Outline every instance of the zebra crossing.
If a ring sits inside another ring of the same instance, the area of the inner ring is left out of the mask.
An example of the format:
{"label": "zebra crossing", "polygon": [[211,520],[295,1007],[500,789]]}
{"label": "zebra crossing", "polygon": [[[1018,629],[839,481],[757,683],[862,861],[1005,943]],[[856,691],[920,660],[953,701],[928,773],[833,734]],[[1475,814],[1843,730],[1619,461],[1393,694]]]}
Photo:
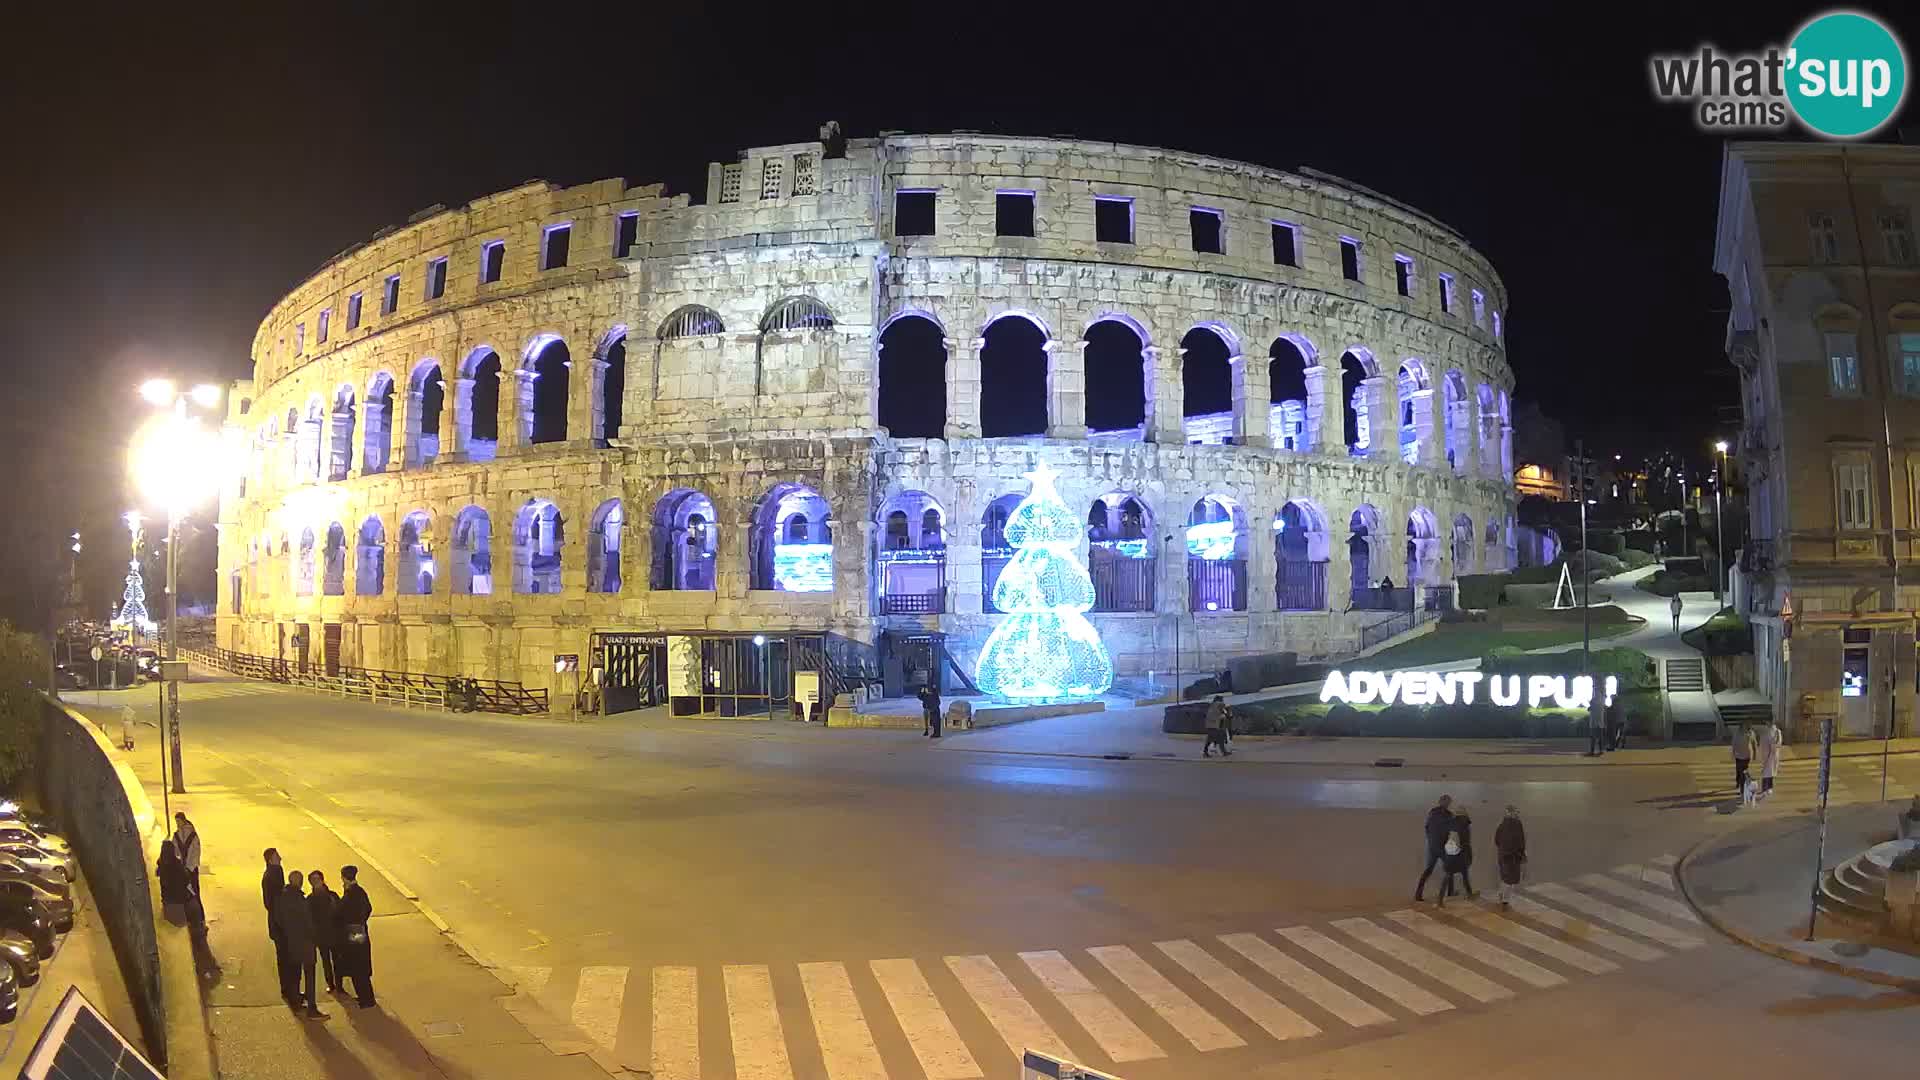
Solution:
{"label": "zebra crossing", "polygon": [[[1832,760],[1829,802],[1877,801],[1881,798],[1883,760],[1877,755],[1836,755]],[[1818,753],[1816,749],[1806,755],[1782,759],[1776,778],[1774,792],[1766,802],[1802,808],[1818,804]],[[1685,766],[1696,791],[1705,794],[1721,794],[1730,799],[1738,799],[1731,758],[1717,761],[1693,763]],[[1887,789],[1889,798],[1920,790],[1920,762],[1909,756],[1892,756],[1887,763]],[[1755,778],[1759,777],[1757,763],[1749,772]]]}
{"label": "zebra crossing", "polygon": [[1672,855],[1524,889],[1507,912],[1483,901],[1198,938],[1022,952],[765,965],[545,968],[512,968],[517,994],[544,1013],[569,1018],[581,1036],[633,1069],[650,1071],[655,1080],[789,1080],[810,1076],[855,1080],[882,1077],[972,1080],[1018,1076],[1018,1056],[1028,1048],[1102,1068],[1150,1067],[1151,1063],[1328,1037],[1368,1037],[1459,1009],[1492,1006],[1702,947],[1705,932],[1674,886]]}

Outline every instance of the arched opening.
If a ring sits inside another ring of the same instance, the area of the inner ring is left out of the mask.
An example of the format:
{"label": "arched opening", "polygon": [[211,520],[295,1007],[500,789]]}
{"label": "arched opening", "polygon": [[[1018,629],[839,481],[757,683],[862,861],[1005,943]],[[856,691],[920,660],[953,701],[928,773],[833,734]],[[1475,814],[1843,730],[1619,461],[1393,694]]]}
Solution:
{"label": "arched opening", "polygon": [[432,464],[438,457],[441,413],[444,401],[445,385],[440,366],[428,360],[416,369],[409,388],[410,402],[414,416],[406,465],[411,468]]}
{"label": "arched opening", "polygon": [[875,577],[879,583],[879,608],[882,615],[913,615],[940,614],[946,610],[946,551],[943,509],[924,491],[905,491],[888,498],[879,509],[880,540]]}
{"label": "arched opening", "polygon": [[1482,470],[1487,476],[1500,477],[1502,468],[1500,451],[1501,443],[1501,418],[1494,389],[1489,384],[1481,383],[1477,391],[1480,429],[1481,463]]}
{"label": "arched opening", "polygon": [[1406,579],[1409,586],[1438,584],[1438,561],[1440,553],[1437,522],[1432,512],[1422,507],[1416,507],[1410,512],[1407,522],[1406,547]]}
{"label": "arched opening", "polygon": [[878,361],[877,422],[895,438],[944,438],[946,418],[946,353],[943,330],[928,317],[915,314],[894,318],[880,335]]}
{"label": "arched opening", "polygon": [[1310,430],[1306,371],[1309,361],[1299,345],[1290,338],[1283,336],[1275,340],[1270,347],[1268,371],[1270,388],[1270,429],[1276,447],[1296,451],[1313,450],[1317,444],[1316,433]]}
{"label": "arched opening", "polygon": [[337,521],[328,527],[322,558],[322,594],[328,596],[340,596],[345,594],[344,584],[346,561],[346,541],[343,527]]}
{"label": "arched opening", "polygon": [[717,520],[711,500],[699,491],[681,488],[670,491],[656,503],[652,516],[652,559],[650,589],[666,591],[712,591],[716,586]]}
{"label": "arched opening", "polygon": [[393,410],[395,390],[393,377],[384,371],[374,375],[368,385],[365,420],[363,425],[362,472],[368,474],[384,473],[390,459]]}
{"label": "arched opening", "polygon": [[296,596],[307,597],[313,594],[315,574],[316,548],[316,538],[312,527],[302,529],[293,570],[293,591]]}
{"label": "arched opening", "polygon": [[[761,319],[755,357],[755,394],[778,393],[797,388],[789,377],[811,370],[817,357],[808,357],[809,349],[826,341],[835,324],[832,314],[822,302],[812,296],[787,297],[773,305]],[[797,362],[787,352],[799,349]],[[770,381],[768,372],[773,372],[777,377]]]}
{"label": "arched opening", "polygon": [[326,476],[329,481],[343,481],[348,477],[352,461],[353,441],[356,416],[355,391],[349,384],[337,388],[330,413]]}
{"label": "arched opening", "polygon": [[1344,412],[1344,442],[1350,453],[1362,457],[1370,447],[1372,442],[1371,419],[1366,381],[1372,374],[1366,362],[1353,350],[1343,354],[1341,361],[1342,383],[1342,401]]}
{"label": "arched opening", "polygon": [[1187,552],[1189,610],[1197,613],[1247,610],[1247,562],[1249,546],[1244,512],[1236,501],[1225,495],[1210,494],[1196,501],[1189,515],[1185,536]]}
{"label": "arched opening", "polygon": [[1397,371],[1396,385],[1399,407],[1399,446],[1402,460],[1409,465],[1418,463],[1423,443],[1430,435],[1430,402],[1423,394],[1430,390],[1430,383],[1423,363],[1416,359],[1407,359]]}
{"label": "arched opening", "polygon": [[982,516],[981,536],[982,594],[983,611],[989,613],[999,612],[992,599],[1000,575],[1014,555],[1014,550],[1005,536],[1005,529],[1012,512],[1025,496],[1018,494],[1006,494],[992,499]]}
{"label": "arched opening", "polygon": [[471,461],[491,461],[496,457],[498,444],[502,365],[496,351],[483,347],[470,354],[462,367],[462,375],[457,385],[455,408],[456,442]]}
{"label": "arched opening", "polygon": [[1049,360],[1047,335],[1031,320],[1017,316],[1000,316],[984,330],[980,359],[980,408],[982,436],[988,438],[1045,435],[1048,425]]}
{"label": "arched opening", "polygon": [[430,546],[431,519],[424,511],[416,510],[403,517],[398,537],[399,547],[399,574],[396,584],[397,593],[403,595],[430,595],[433,591],[435,568]]}
{"label": "arched opening", "polygon": [[492,591],[491,562],[491,517],[483,508],[470,505],[461,510],[455,517],[450,555],[451,592],[456,595],[490,595]]}
{"label": "arched opening", "polygon": [[1143,499],[1129,492],[1112,491],[1093,500],[1088,513],[1089,575],[1094,585],[1094,612],[1137,612],[1154,610],[1157,593],[1158,552],[1152,515]]}
{"label": "arched opening", "polygon": [[1327,566],[1329,559],[1329,535],[1324,516],[1314,504],[1305,500],[1290,500],[1275,517],[1273,522],[1276,565],[1275,592],[1276,608],[1281,611],[1323,611],[1327,609]]}
{"label": "arched opening", "polygon": [[1471,443],[1471,417],[1469,411],[1467,389],[1463,374],[1457,370],[1448,370],[1443,381],[1443,400],[1446,426],[1445,439],[1446,454],[1449,465],[1457,472],[1464,472],[1467,467],[1469,450]]}
{"label": "arched opening", "polygon": [[1148,378],[1144,353],[1147,342],[1136,324],[1113,317],[1105,317],[1092,323],[1084,336],[1084,367],[1086,391],[1086,420],[1091,436],[1143,440],[1145,436]]}
{"label": "arched opening", "polygon": [[688,304],[677,308],[665,318],[655,334],[660,342],[691,337],[718,335],[724,333],[724,325],[716,312],[702,305]]}
{"label": "arched opening", "polygon": [[615,332],[601,350],[601,359],[605,366],[601,370],[600,384],[597,391],[597,437],[601,445],[606,445],[618,437],[623,422],[625,385],[627,375],[626,358],[626,331],[622,328]]}
{"label": "arched opening", "polygon": [[1377,562],[1376,549],[1382,538],[1378,511],[1368,503],[1356,508],[1350,518],[1350,535],[1347,543],[1350,567],[1350,610],[1395,610],[1393,603],[1394,590],[1390,575],[1382,575],[1377,586],[1373,574]]}
{"label": "arched opening", "polygon": [[555,504],[545,499],[534,498],[528,500],[517,513],[514,528],[514,548],[513,589],[514,593],[547,595],[560,593],[562,587],[563,521]]}
{"label": "arched opening", "polygon": [[556,336],[537,344],[529,353],[528,378],[531,382],[531,408],[528,414],[528,443],[539,444],[564,441],[568,434],[568,410],[571,361],[567,345]]}
{"label": "arched opening", "polygon": [[1474,555],[1474,528],[1469,516],[1463,513],[1457,515],[1453,522],[1452,553],[1453,572],[1456,578],[1475,572]]}
{"label": "arched opening", "polygon": [[359,529],[356,556],[356,594],[363,596],[378,596],[383,594],[385,585],[385,549],[384,526],[378,516],[369,516]]}
{"label": "arched opening", "polygon": [[1501,533],[1498,521],[1488,520],[1484,532],[1483,558],[1486,572],[1493,572],[1512,569],[1512,564],[1505,559],[1504,547],[1501,542]]}
{"label": "arched opening", "polygon": [[610,499],[597,506],[590,520],[587,553],[587,590],[593,593],[619,593],[622,588],[622,561],[621,556],[624,525],[624,510],[620,499]]}
{"label": "arched opening", "polygon": [[1184,437],[1185,442],[1218,445],[1232,442],[1233,434],[1233,378],[1230,344],[1214,329],[1205,326],[1192,329],[1181,339]]}
{"label": "arched opening", "polygon": [[324,478],[323,459],[323,444],[327,423],[324,404],[316,394],[309,400],[305,417],[300,421],[295,464],[296,482],[316,481]]}
{"label": "arched opening", "polygon": [[833,548],[829,503],[814,490],[802,484],[787,483],[776,486],[763,499],[754,516],[749,543],[752,560],[752,588],[792,592],[826,592],[834,589]]}

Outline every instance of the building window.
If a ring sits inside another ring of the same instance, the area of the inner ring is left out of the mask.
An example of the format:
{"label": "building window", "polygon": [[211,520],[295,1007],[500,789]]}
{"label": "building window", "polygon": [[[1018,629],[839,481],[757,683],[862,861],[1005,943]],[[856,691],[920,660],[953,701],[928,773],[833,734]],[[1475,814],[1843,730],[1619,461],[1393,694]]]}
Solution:
{"label": "building window", "polygon": [[614,258],[625,258],[629,256],[637,242],[638,211],[619,213],[616,220],[616,233],[614,247]]}
{"label": "building window", "polygon": [[1273,260],[1276,265],[1298,267],[1298,242],[1297,227],[1289,222],[1273,221],[1271,225]]}
{"label": "building window", "polygon": [[1851,333],[1828,333],[1824,335],[1829,365],[1831,392],[1837,396],[1858,396],[1861,391],[1861,385],[1856,336]]}
{"label": "building window", "polygon": [[810,153],[800,153],[793,156],[794,173],[792,195],[816,195],[816,157]]}
{"label": "building window", "polygon": [[1223,216],[1221,211],[1196,207],[1190,209],[1190,227],[1192,248],[1197,253],[1224,254],[1224,235]]}
{"label": "building window", "polygon": [[1834,466],[1838,529],[1843,530],[1869,530],[1873,528],[1872,506],[1869,463],[1863,460],[1850,459],[1836,462]]}
{"label": "building window", "polygon": [[1341,237],[1340,242],[1341,268],[1343,277],[1347,280],[1357,282],[1361,280],[1361,249],[1359,240],[1351,237]]}
{"label": "building window", "polygon": [[932,190],[901,190],[896,192],[894,231],[896,236],[915,236],[936,235],[936,196]]}
{"label": "building window", "polygon": [[1888,262],[1897,265],[1910,265],[1916,261],[1916,249],[1909,216],[1905,210],[1887,210],[1878,215],[1878,224],[1884,240]]}
{"label": "building window", "polygon": [[1453,309],[1453,291],[1454,283],[1453,278],[1450,274],[1442,273],[1438,275],[1438,290],[1440,306],[1443,313],[1451,313]]}
{"label": "building window", "polygon": [[1396,290],[1399,296],[1412,297],[1412,284],[1414,280],[1414,261],[1409,257],[1402,255],[1395,255]]}
{"label": "building window", "polygon": [[781,196],[784,162],[778,159],[769,158],[762,161],[760,198],[764,200],[777,199]]}
{"label": "building window", "polygon": [[1502,317],[1499,311],[1494,311],[1491,316],[1492,322],[1492,334],[1495,339],[1501,339],[1503,331]]}
{"label": "building window", "polygon": [[1035,193],[1030,191],[998,191],[996,195],[996,236],[1035,236]]}
{"label": "building window", "polygon": [[1134,209],[1133,199],[1127,197],[1095,196],[1096,228],[1096,240],[1100,242],[1133,244]]}
{"label": "building window", "polygon": [[428,301],[444,297],[448,265],[448,257],[439,257],[429,262],[425,279],[425,297]]}
{"label": "building window", "polygon": [[382,316],[391,314],[396,311],[400,294],[401,274],[392,274],[385,279],[381,312]]}
{"label": "building window", "polygon": [[347,328],[349,331],[359,328],[361,321],[363,294],[357,291],[349,296],[347,306]]}
{"label": "building window", "polygon": [[495,240],[483,244],[480,262],[480,283],[484,285],[498,282],[502,276],[505,244],[503,240]]}
{"label": "building window", "polygon": [[741,194],[741,182],[743,166],[739,164],[731,164],[722,167],[719,198],[719,203],[739,203]]}
{"label": "building window", "polygon": [[1897,335],[1897,345],[1900,377],[1899,382],[1900,392],[1909,396],[1920,397],[1920,333],[1902,333]]}
{"label": "building window", "polygon": [[1816,211],[1809,214],[1810,246],[1811,262],[1835,262],[1838,258],[1836,225],[1833,216],[1825,212]]}
{"label": "building window", "polygon": [[1471,289],[1470,293],[1474,320],[1477,325],[1484,325],[1486,310],[1484,293],[1478,289]]}
{"label": "building window", "polygon": [[570,250],[571,223],[547,226],[543,233],[541,270],[549,270],[567,267]]}
{"label": "building window", "polygon": [[306,327],[304,323],[296,324],[294,339],[294,351],[297,356],[304,352],[305,336]]}
{"label": "building window", "polygon": [[322,309],[317,316],[316,335],[316,344],[325,344],[328,340],[330,332],[330,309]]}

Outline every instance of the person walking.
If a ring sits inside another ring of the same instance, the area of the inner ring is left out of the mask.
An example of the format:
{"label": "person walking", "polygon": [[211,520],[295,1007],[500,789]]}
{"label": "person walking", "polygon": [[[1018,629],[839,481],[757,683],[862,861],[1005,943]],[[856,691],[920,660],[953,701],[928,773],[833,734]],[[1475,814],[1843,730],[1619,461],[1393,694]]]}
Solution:
{"label": "person walking", "polygon": [[178,847],[170,841],[162,844],[155,870],[160,885],[164,917],[175,926],[184,925],[187,920],[188,877],[180,859]]}
{"label": "person walking", "polygon": [[1680,633],[1680,620],[1684,605],[1682,597],[1677,593],[1671,598],[1669,606],[1672,620],[1672,629],[1675,634]]}
{"label": "person walking", "polygon": [[1730,740],[1735,782],[1734,789],[1736,793],[1743,796],[1747,785],[1751,759],[1754,755],[1755,746],[1753,733],[1745,724],[1741,724],[1731,734]]}
{"label": "person walking", "polygon": [[283,998],[292,998],[295,992],[288,961],[288,954],[278,917],[277,901],[286,886],[278,849],[270,847],[262,852],[266,865],[262,880],[263,905],[267,913],[269,935],[274,944],[277,973]]}
{"label": "person walking", "polygon": [[129,706],[122,706],[120,710],[121,748],[126,751],[132,751],[134,747],[134,730],[136,721],[134,710]]}
{"label": "person walking", "polygon": [[1443,862],[1445,847],[1452,829],[1451,795],[1443,794],[1428,812],[1424,825],[1424,832],[1426,844],[1426,861],[1417,883],[1414,898],[1415,902],[1424,902],[1424,889],[1434,868]]}
{"label": "person walking", "polygon": [[1783,735],[1777,725],[1771,721],[1759,731],[1755,755],[1758,759],[1760,771],[1760,794],[1762,798],[1769,797],[1773,790],[1780,763],[1780,751]]}
{"label": "person walking", "polygon": [[357,866],[342,866],[343,891],[334,910],[334,920],[338,931],[335,948],[337,976],[343,981],[353,980],[357,1003],[361,1008],[373,1008],[376,1002],[372,979],[371,951],[368,924],[371,914],[371,904],[366,892],[357,882]]}
{"label": "person walking", "polygon": [[1500,884],[1499,894],[1501,910],[1508,910],[1514,890],[1521,883],[1524,867],[1527,860],[1525,831],[1516,806],[1509,804],[1506,808],[1505,816],[1496,829],[1494,839]]}
{"label": "person walking", "polygon": [[325,1014],[319,1010],[316,989],[316,949],[315,928],[307,897],[303,893],[303,875],[297,871],[288,871],[282,890],[273,904],[288,955],[288,966],[302,982],[296,983],[295,992],[286,996],[297,1008],[304,1000],[306,1017],[314,1019],[324,1018]]}
{"label": "person walking", "polygon": [[201,859],[201,844],[196,828],[183,812],[175,812],[176,830],[172,839],[177,847],[180,859],[186,873],[189,890],[197,897],[200,891],[199,878]]}
{"label": "person walking", "polygon": [[936,739],[941,738],[943,721],[940,691],[937,684],[930,684],[919,689],[918,694],[923,710],[925,725],[923,735]]}
{"label": "person walking", "polygon": [[325,987],[331,992],[339,993],[342,989],[336,970],[335,946],[338,936],[334,916],[339,898],[327,885],[322,872],[317,870],[308,873],[310,891],[307,901],[314,927],[315,944]]}
{"label": "person walking", "polygon": [[1218,746],[1223,756],[1230,756],[1233,752],[1229,745],[1228,731],[1230,724],[1230,711],[1221,694],[1215,694],[1207,705],[1205,711],[1205,734],[1206,740],[1203,746],[1203,757],[1210,757],[1214,747]]}
{"label": "person walking", "polygon": [[1454,894],[1454,876],[1458,875],[1468,898],[1478,897],[1470,882],[1470,869],[1473,857],[1470,814],[1464,809],[1453,815],[1451,823],[1451,831],[1443,847],[1443,878],[1436,906],[1443,907],[1447,897]]}

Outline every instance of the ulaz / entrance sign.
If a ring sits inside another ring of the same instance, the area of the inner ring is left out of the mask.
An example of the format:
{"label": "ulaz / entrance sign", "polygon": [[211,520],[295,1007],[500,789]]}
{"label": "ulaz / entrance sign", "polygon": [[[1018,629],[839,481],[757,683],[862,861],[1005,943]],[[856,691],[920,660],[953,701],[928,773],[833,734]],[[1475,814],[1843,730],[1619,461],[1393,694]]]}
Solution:
{"label": "ulaz / entrance sign", "polygon": [[[1438,672],[1412,670],[1385,672],[1329,672],[1320,694],[1320,701],[1357,705],[1402,703],[1408,705],[1473,704],[1484,683],[1486,700],[1497,707],[1515,707],[1544,708],[1584,709],[1592,705],[1595,681],[1589,675],[1489,675],[1476,671]],[[1610,705],[1617,691],[1617,677],[1605,676],[1603,705]]]}

